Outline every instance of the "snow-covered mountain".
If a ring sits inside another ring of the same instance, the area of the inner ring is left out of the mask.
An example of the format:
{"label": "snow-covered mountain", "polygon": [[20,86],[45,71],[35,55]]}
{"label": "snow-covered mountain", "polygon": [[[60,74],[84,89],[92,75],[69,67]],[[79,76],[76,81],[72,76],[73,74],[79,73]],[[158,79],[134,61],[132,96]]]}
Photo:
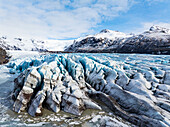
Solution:
{"label": "snow-covered mountain", "polygon": [[124,33],[118,31],[114,31],[106,29],[101,30],[99,33],[98,33],[94,35],[89,35],[85,37],[81,37],[77,39],[76,40],[76,41],[80,41],[87,38],[94,37],[98,39],[102,38],[103,40],[105,38],[114,40],[118,38],[122,38],[129,37],[132,35],[128,35]]}
{"label": "snow-covered mountain", "polygon": [[18,38],[0,37],[0,47],[7,50],[13,50],[34,51],[56,51],[77,52],[95,52],[99,53],[102,52],[106,52],[113,53],[111,52],[120,53],[144,53],[165,54],[170,54],[170,30],[168,29],[157,26],[152,26],[149,30],[137,35],[127,34],[118,31],[114,31],[105,29],[101,31],[101,32],[94,35],[87,35],[89,36],[79,38],[73,41],[74,40],[45,40],[41,41],[41,40]]}
{"label": "snow-covered mountain", "polygon": [[14,50],[31,51],[63,51],[66,45],[67,46],[69,45],[74,41],[70,40],[44,40],[44,41],[32,39],[15,38],[3,37],[5,36],[1,37],[0,38],[0,47],[7,50]]}
{"label": "snow-covered mountain", "polygon": [[95,35],[90,35],[86,37],[75,40],[73,44],[68,47],[65,51],[70,52],[105,52],[132,53],[146,53],[165,54],[170,54],[170,30],[168,29],[157,26],[152,26],[149,30],[144,32],[144,33],[136,35],[127,35],[123,33],[115,31],[107,30],[106,29]]}

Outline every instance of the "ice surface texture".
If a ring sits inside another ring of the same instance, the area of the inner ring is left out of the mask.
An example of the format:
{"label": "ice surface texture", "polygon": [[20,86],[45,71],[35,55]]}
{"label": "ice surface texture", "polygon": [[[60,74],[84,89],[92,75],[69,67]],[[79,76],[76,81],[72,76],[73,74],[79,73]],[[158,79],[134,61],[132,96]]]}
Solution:
{"label": "ice surface texture", "polygon": [[98,99],[107,105],[115,114],[136,125],[141,126],[170,126],[170,105],[169,101],[170,95],[169,96],[170,86],[170,56],[135,55],[111,54],[68,54],[58,55],[53,54],[53,55],[44,56],[38,59],[34,58],[27,60],[17,62],[19,63],[12,62],[7,65],[12,68],[14,73],[23,72],[15,80],[15,87],[13,93],[13,97],[14,101],[13,110],[18,113],[25,110],[32,116],[41,115],[43,112],[43,106],[56,113],[62,110],[77,115],[81,115],[85,109],[91,108],[101,110],[101,107],[97,103],[92,100],[92,98]]}

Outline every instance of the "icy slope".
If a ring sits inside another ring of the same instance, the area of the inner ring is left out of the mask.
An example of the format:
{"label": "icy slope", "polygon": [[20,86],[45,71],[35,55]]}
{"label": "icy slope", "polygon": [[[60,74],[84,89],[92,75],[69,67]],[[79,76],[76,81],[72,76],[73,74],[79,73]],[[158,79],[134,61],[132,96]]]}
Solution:
{"label": "icy slope", "polygon": [[99,105],[90,98],[94,98],[98,99],[104,103],[117,115],[130,122],[139,126],[170,126],[170,113],[169,109],[170,105],[169,101],[170,81],[169,79],[170,75],[170,56],[135,55],[105,54],[70,54],[58,55],[52,54],[54,55],[47,55],[36,58],[30,58],[26,60],[16,61],[10,62],[7,67],[11,69],[11,73],[18,73],[22,72],[15,81],[15,87],[13,93],[14,104],[12,109],[16,112],[21,112],[27,109],[28,113],[33,116],[39,115],[43,114],[42,110],[44,106],[57,113],[61,110],[77,115],[81,115],[85,109],[93,108],[94,109],[102,109]]}
{"label": "icy slope", "polygon": [[15,38],[4,37],[0,37],[0,47],[7,50],[14,50],[31,51],[48,51],[46,50],[51,51],[63,51],[65,47],[66,46],[70,45],[74,41],[70,40],[46,40],[44,41],[32,39]]}
{"label": "icy slope", "polygon": [[72,52],[106,52],[131,53],[145,53],[164,54],[170,54],[170,30],[165,28],[162,28],[158,26],[152,26],[150,29],[150,30],[138,35],[126,35],[122,33],[114,31],[104,30],[100,33],[96,35],[92,36],[87,36],[87,37],[76,40],[75,41],[72,45],[68,47],[65,51]]}
{"label": "icy slope", "polygon": [[73,43],[73,40],[46,40],[44,44],[44,48],[45,46],[47,50],[50,51],[64,51],[66,47],[67,47]]}

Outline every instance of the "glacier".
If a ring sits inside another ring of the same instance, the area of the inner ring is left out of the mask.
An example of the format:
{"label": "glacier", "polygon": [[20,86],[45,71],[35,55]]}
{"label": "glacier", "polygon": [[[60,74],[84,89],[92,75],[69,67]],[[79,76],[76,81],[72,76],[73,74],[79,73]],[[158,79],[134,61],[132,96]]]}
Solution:
{"label": "glacier", "polygon": [[56,113],[63,111],[80,116],[88,109],[92,109],[103,110],[101,105],[96,100],[105,104],[116,115],[138,126],[170,126],[170,106],[169,102],[170,80],[170,56],[165,55],[129,54],[111,54],[107,53],[89,54],[74,53],[76,54],[53,54],[41,55],[37,57],[30,57],[23,59],[19,59],[9,62],[6,66],[11,74],[16,74],[18,75],[14,82],[14,88],[12,92],[12,97],[14,101],[13,106],[13,111],[20,113],[26,111],[32,116],[36,116],[43,115],[43,109],[45,108]]}

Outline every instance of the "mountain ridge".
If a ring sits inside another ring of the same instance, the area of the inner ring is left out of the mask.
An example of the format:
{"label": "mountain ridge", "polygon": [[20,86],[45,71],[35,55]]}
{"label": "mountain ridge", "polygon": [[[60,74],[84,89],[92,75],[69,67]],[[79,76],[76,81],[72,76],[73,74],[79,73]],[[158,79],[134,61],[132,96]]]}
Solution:
{"label": "mountain ridge", "polygon": [[[124,34],[124,36],[116,36],[117,34],[115,34],[111,35],[110,32],[112,30],[102,30],[103,32],[101,32],[93,36],[88,36],[82,39],[79,39],[75,40],[73,44],[68,47],[65,51],[70,52],[84,52],[103,53],[140,53],[159,54],[170,54],[170,31],[169,29],[157,26],[152,26],[149,30],[137,35],[128,35]],[[99,37],[97,36],[102,34],[101,33],[104,35]],[[116,33],[116,31],[113,31],[114,34],[114,32]],[[120,35],[121,31],[120,33],[117,35]]]}
{"label": "mountain ridge", "polygon": [[58,40],[44,40],[44,41],[32,39],[16,38],[14,38],[10,39],[4,36],[0,37],[0,47],[6,50],[16,50],[31,51],[56,52],[77,53],[81,52],[82,53],[138,53],[159,54],[170,54],[170,31],[169,29],[158,26],[151,26],[149,30],[144,32],[140,34],[126,34],[122,32],[105,29],[101,30],[100,32],[93,35],[88,35],[84,37],[77,38],[73,44],[73,40],[66,40],[62,41]]}

